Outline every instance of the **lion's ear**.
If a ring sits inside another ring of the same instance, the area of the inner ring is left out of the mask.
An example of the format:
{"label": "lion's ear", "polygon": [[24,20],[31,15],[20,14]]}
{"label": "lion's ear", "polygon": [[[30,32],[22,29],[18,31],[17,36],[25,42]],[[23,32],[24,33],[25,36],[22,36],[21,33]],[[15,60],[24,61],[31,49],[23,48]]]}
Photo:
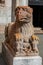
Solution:
{"label": "lion's ear", "polygon": [[28,8],[28,12],[31,13],[33,13],[33,9],[32,8]]}

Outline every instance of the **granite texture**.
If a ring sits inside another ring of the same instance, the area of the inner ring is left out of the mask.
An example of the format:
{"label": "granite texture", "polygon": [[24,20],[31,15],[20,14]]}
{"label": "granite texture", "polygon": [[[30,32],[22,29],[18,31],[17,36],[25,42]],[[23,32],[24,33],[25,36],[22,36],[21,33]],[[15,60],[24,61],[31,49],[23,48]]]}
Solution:
{"label": "granite texture", "polygon": [[2,51],[3,55],[3,56],[5,60],[8,65],[42,65],[42,58],[39,56],[32,56],[20,57],[14,57],[14,56],[11,52],[6,45],[3,44],[2,48],[3,46],[3,51],[2,49],[3,53]]}

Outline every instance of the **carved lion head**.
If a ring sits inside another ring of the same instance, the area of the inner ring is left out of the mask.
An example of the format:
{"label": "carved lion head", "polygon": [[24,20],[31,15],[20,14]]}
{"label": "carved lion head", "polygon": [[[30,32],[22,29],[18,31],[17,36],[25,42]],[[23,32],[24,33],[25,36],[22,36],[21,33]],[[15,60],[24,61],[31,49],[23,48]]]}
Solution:
{"label": "carved lion head", "polygon": [[16,20],[19,22],[29,22],[31,18],[33,10],[31,10],[33,9],[27,6],[18,6],[15,10]]}

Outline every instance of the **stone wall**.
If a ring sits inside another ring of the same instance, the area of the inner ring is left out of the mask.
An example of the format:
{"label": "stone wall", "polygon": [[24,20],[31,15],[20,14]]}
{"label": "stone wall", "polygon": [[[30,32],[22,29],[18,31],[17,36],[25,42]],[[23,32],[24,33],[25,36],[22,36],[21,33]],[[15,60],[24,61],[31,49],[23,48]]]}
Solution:
{"label": "stone wall", "polygon": [[0,4],[0,24],[5,24],[11,22],[11,15],[12,7],[11,9],[12,5],[12,0],[5,0],[5,4],[2,4],[5,6],[1,6]]}
{"label": "stone wall", "polygon": [[2,51],[2,43],[4,40],[4,32],[5,26],[6,24],[11,22],[11,16],[12,12],[11,14],[12,10],[12,0],[5,0],[5,4],[1,5],[3,4],[0,4],[0,54]]}

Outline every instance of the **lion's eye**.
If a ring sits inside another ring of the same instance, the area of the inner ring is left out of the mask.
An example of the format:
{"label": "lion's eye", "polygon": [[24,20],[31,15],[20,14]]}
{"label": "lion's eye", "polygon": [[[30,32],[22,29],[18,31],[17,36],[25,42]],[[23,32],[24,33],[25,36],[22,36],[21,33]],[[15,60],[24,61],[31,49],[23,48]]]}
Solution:
{"label": "lion's eye", "polygon": [[27,11],[25,10],[27,9],[23,8],[22,7],[23,11]]}
{"label": "lion's eye", "polygon": [[25,11],[24,7],[23,9],[22,7],[23,11]]}
{"label": "lion's eye", "polygon": [[19,11],[16,12],[19,13]]}
{"label": "lion's eye", "polygon": [[27,11],[27,9],[24,9],[24,11]]}

